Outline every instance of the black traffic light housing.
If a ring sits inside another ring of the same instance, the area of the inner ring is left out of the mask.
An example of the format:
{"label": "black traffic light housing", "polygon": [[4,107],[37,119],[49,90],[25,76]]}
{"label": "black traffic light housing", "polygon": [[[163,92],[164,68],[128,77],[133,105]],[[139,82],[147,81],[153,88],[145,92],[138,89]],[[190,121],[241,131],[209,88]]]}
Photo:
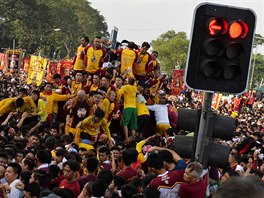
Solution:
{"label": "black traffic light housing", "polygon": [[255,27],[255,20],[256,16],[252,10],[215,4],[204,3],[197,6],[195,11],[188,55],[187,66],[187,72],[185,72],[185,81],[188,87],[199,90],[203,90],[209,92],[242,93],[246,88],[248,81],[252,46]]}
{"label": "black traffic light housing", "polygon": [[[208,165],[218,167],[225,168],[228,164],[228,159],[230,151],[230,147],[213,142],[213,138],[219,138],[222,140],[231,140],[233,136],[235,129],[235,125],[236,119],[227,116],[219,115],[213,112],[208,111],[206,118],[206,126],[204,130],[206,131],[204,139],[202,143],[205,145],[202,153],[205,157],[204,159],[206,160],[203,165],[206,166]],[[185,109],[182,108],[178,110],[178,119],[177,128],[181,130],[185,130],[189,131],[194,132],[194,137],[180,136],[176,136],[173,144],[173,148],[181,157],[188,158],[192,158],[194,161],[194,156],[197,138],[198,134],[198,130],[200,117],[200,110]]]}

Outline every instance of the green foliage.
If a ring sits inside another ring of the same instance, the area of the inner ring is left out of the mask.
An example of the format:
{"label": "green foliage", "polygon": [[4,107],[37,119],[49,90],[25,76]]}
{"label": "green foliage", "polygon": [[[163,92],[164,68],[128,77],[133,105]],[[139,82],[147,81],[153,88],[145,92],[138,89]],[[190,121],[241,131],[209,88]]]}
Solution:
{"label": "green foliage", "polygon": [[258,54],[253,54],[252,56],[251,71],[250,75],[250,79],[251,81],[251,77],[254,63],[254,58],[255,60],[255,64],[253,76],[252,85],[253,89],[256,86],[260,86],[258,85],[262,82],[260,81],[264,81],[264,55]]}
{"label": "green foliage", "polygon": [[[27,50],[27,53],[33,53],[37,51],[41,51],[46,56],[51,58],[55,52],[60,53],[61,59],[67,55],[73,55],[77,45],[79,45],[79,36],[86,35],[92,39],[95,35],[101,35],[108,36],[107,25],[103,16],[95,9],[91,7],[89,2],[85,0],[24,0],[0,0],[0,17],[6,19],[0,23],[0,48],[8,48],[12,47],[12,40],[16,39],[16,48],[22,48]],[[54,31],[54,29],[60,29],[60,31]]]}
{"label": "green foliage", "polygon": [[174,69],[180,62],[181,68],[184,68],[186,63],[188,48],[189,41],[188,40],[185,32],[181,32],[175,33],[175,31],[174,30],[170,30],[163,34],[155,40],[154,39],[151,43],[153,50],[158,51],[159,55],[159,60],[161,63],[161,70],[164,71],[168,72],[170,74],[172,73],[172,69]]}

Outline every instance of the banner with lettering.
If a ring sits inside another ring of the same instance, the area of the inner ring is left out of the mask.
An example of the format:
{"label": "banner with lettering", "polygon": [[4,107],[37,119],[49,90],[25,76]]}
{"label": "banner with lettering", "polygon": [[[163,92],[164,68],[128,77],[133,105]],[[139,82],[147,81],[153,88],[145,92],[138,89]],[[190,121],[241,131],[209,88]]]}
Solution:
{"label": "banner with lettering", "polygon": [[30,64],[30,59],[31,58],[27,57],[25,59],[24,57],[23,64],[23,70],[27,72],[29,68]]}
{"label": "banner with lettering", "polygon": [[5,69],[5,68],[6,54],[4,53],[0,53],[0,69],[1,71]]}
{"label": "banner with lettering", "polygon": [[70,74],[70,70],[71,72],[73,65],[72,67],[73,61],[71,60],[61,60],[58,67],[59,68],[59,72],[62,78],[65,76],[69,76]]}
{"label": "banner with lettering", "polygon": [[54,83],[53,78],[54,75],[58,73],[59,73],[58,68],[59,63],[56,61],[50,61],[48,65],[47,74],[47,78],[48,82]]}
{"label": "banner with lettering", "polygon": [[173,69],[173,75],[171,85],[171,95],[180,95],[183,89],[184,83],[184,70],[182,69]]}
{"label": "banner with lettering", "polygon": [[27,84],[37,84],[35,85],[40,86],[42,82],[43,78],[45,74],[46,67],[48,62],[48,60],[47,58],[43,58],[39,56],[31,55],[30,60],[30,64],[28,72],[28,75]]}
{"label": "banner with lettering", "polygon": [[14,73],[18,72],[21,66],[22,54],[20,50],[7,50],[6,55],[6,63],[8,71],[8,72],[13,73]]}

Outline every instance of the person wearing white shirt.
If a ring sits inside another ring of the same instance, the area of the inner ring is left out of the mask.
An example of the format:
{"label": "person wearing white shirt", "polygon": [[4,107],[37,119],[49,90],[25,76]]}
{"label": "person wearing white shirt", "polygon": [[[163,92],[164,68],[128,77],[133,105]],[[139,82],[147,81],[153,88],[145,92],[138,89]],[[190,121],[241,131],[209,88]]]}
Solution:
{"label": "person wearing white shirt", "polygon": [[166,99],[164,98],[162,98],[162,94],[160,94],[159,97],[159,104],[149,105],[147,106],[148,110],[153,111],[154,111],[156,122],[157,123],[156,126],[157,130],[161,135],[166,136],[166,130],[170,128],[171,128],[169,120],[168,109],[168,107],[166,103]]}
{"label": "person wearing white shirt", "polygon": [[21,172],[21,168],[19,164],[15,163],[9,163],[5,173],[5,178],[9,186],[9,187],[3,194],[4,197],[11,198],[22,198],[23,196],[23,191],[15,187],[16,184],[20,182],[22,182],[18,179],[19,177]]}

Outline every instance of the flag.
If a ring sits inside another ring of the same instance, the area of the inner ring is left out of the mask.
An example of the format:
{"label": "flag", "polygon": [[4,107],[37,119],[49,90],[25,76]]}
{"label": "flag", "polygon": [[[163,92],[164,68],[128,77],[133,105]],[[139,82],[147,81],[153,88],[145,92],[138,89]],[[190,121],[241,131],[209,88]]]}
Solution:
{"label": "flag", "polygon": [[5,53],[0,53],[0,70],[4,70],[5,68],[5,61],[6,57]]}
{"label": "flag", "polygon": [[184,75],[184,70],[182,69],[173,69],[173,76],[171,84],[171,95],[180,95],[183,89],[184,83],[183,77]]}
{"label": "flag", "polygon": [[48,82],[54,83],[53,78],[54,75],[58,73],[58,64],[60,64],[56,61],[50,61],[48,65],[47,74],[47,78]]}
{"label": "flag", "polygon": [[23,70],[27,72],[29,68],[30,64],[30,59],[31,58],[27,57],[25,59],[24,57],[23,64]]}
{"label": "flag", "polygon": [[8,72],[13,73],[18,72],[21,66],[22,54],[20,50],[7,50],[6,55],[7,65],[6,63],[8,71]]}
{"label": "flag", "polygon": [[31,55],[30,60],[30,67],[29,65],[28,75],[27,84],[31,84],[34,83],[38,86],[40,86],[42,82],[43,78],[45,74],[45,70],[48,62],[48,59],[47,58],[43,58],[39,56]]}
{"label": "flag", "polygon": [[72,65],[73,61],[71,60],[61,60],[58,67],[59,68],[59,72],[62,78],[65,76],[69,76],[70,75],[70,71],[71,71],[73,66]]}

